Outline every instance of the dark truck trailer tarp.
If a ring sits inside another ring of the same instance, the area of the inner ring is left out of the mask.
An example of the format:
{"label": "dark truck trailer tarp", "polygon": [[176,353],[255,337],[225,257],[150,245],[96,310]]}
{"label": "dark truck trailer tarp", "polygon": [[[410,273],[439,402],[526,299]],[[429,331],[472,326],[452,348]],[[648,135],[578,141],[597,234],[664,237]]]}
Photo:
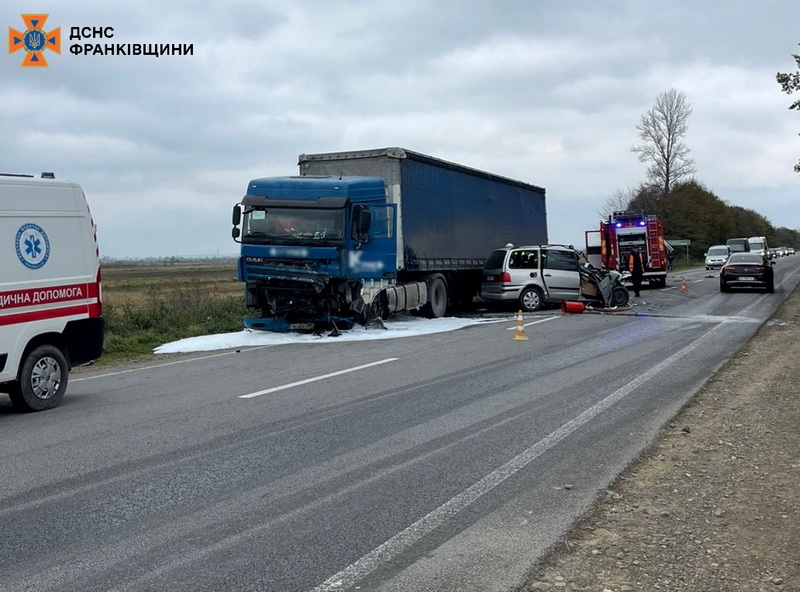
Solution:
{"label": "dark truck trailer tarp", "polygon": [[506,244],[543,244],[548,243],[545,195],[544,188],[457,164],[401,148],[385,148],[373,150],[300,155],[299,160],[300,174],[304,176],[321,175],[346,176],[379,176],[386,182],[389,203],[398,204],[398,271],[479,269],[492,251]]}

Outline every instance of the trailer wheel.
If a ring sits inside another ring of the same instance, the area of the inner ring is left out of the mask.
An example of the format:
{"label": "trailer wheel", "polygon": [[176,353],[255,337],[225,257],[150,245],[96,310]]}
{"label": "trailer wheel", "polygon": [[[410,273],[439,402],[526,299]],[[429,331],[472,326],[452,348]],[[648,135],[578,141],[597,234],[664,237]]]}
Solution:
{"label": "trailer wheel", "polygon": [[540,310],[544,304],[542,292],[536,287],[528,287],[522,291],[519,297],[520,306],[524,312],[534,312]]}
{"label": "trailer wheel", "polygon": [[426,280],[428,293],[428,302],[423,308],[424,315],[429,318],[439,318],[445,315],[448,301],[447,287],[444,279],[440,274]]}
{"label": "trailer wheel", "polygon": [[66,391],[68,380],[68,365],[65,357],[61,350],[51,345],[41,345],[29,353],[22,366],[18,382],[12,385],[9,395],[14,406],[21,411],[39,411],[54,408],[60,404]]}

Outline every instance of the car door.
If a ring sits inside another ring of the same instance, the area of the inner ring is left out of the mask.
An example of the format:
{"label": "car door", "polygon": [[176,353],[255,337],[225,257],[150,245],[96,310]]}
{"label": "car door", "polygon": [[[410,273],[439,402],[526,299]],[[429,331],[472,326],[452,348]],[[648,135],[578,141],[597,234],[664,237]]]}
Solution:
{"label": "car door", "polygon": [[551,299],[556,300],[577,300],[580,296],[580,278],[578,257],[576,252],[566,249],[544,248],[542,252],[542,270],[543,280]]}
{"label": "car door", "polygon": [[538,248],[521,248],[513,250],[510,254],[508,264],[508,272],[511,278],[511,284],[518,289],[517,295],[526,287],[532,285],[541,285],[539,266],[540,261]]}

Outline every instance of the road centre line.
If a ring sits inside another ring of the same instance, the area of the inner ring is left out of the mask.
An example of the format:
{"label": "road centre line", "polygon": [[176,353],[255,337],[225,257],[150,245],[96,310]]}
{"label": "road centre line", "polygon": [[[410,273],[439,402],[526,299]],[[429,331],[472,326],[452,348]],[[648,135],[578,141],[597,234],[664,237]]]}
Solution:
{"label": "road centre line", "polygon": [[[552,316],[548,317],[545,317],[538,320],[523,324],[524,327],[541,323],[559,318],[558,316]],[[511,327],[507,327],[506,330],[513,330],[517,329],[517,325]]]}
{"label": "road centre line", "polygon": [[669,366],[698,348],[726,323],[722,323],[712,328],[697,339],[583,412],[457,495],[325,581],[310,592],[332,592],[350,588],[376,570],[391,561],[448,520],[461,512],[478,499],[527,466],[550,449]]}
{"label": "road centre line", "polygon": [[319,376],[310,378],[279,386],[239,396],[238,398],[247,399],[256,397],[278,391],[283,390],[310,383],[326,379],[332,377],[349,373],[398,360],[400,358],[388,358],[382,360],[350,368]]}

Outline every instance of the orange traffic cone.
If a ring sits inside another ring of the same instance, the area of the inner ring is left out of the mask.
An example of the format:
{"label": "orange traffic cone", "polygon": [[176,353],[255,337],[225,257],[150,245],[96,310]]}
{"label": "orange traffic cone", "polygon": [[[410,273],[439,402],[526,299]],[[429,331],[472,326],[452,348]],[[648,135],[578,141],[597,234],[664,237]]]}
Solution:
{"label": "orange traffic cone", "polygon": [[686,292],[688,291],[688,287],[686,281],[684,277],[681,277],[680,283],[679,286],[679,291],[682,292]]}
{"label": "orange traffic cone", "polygon": [[522,312],[521,310],[517,313],[516,328],[515,334],[513,339],[516,340],[520,340],[520,341],[529,339],[525,333]]}

